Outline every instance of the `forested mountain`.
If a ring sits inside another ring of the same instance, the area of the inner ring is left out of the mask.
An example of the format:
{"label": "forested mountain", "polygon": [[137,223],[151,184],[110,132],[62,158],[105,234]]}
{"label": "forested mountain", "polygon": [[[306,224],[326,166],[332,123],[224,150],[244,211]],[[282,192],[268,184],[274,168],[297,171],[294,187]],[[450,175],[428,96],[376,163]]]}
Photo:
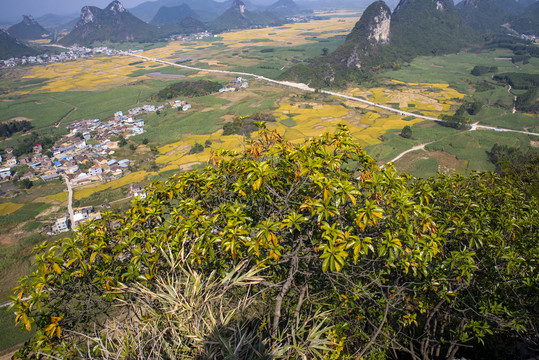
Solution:
{"label": "forested mountain", "polygon": [[199,20],[191,17],[184,17],[177,22],[173,24],[164,25],[160,28],[163,34],[167,35],[177,34],[188,35],[197,33],[202,32],[206,30],[206,25]]}
{"label": "forested mountain", "polygon": [[247,10],[245,4],[240,0],[234,0],[231,7],[216,19],[209,23],[207,26],[215,32],[220,32],[235,29],[245,29],[260,26],[265,26],[271,24],[276,20],[267,14],[254,12]]}
{"label": "forested mountain", "polygon": [[160,26],[178,23],[182,19],[186,17],[197,18],[198,14],[185,4],[177,6],[169,7],[164,6],[159,9],[157,13],[150,22],[151,25]]}
{"label": "forested mountain", "polygon": [[377,1],[368,7],[342,46],[333,53],[325,57],[314,59],[310,66],[300,65],[292,68],[284,74],[282,78],[291,77],[316,86],[328,86],[338,84],[348,81],[358,81],[365,77],[373,69],[394,67],[419,55],[431,55],[455,52],[462,48],[477,38],[476,32],[465,24],[450,2],[446,0],[402,0],[391,15],[388,5],[381,1]]}
{"label": "forested mountain", "polygon": [[82,8],[80,19],[77,24],[70,33],[60,40],[59,43],[66,46],[75,44],[82,45],[89,45],[95,42],[109,41],[114,42],[137,41],[153,41],[157,39],[159,33],[158,29],[148,24],[137,18],[128,12],[119,1],[112,1],[105,9],[101,9],[91,6],[86,6]]}
{"label": "forested mountain", "polygon": [[502,25],[507,22],[510,13],[503,9],[499,4],[497,0],[465,0],[456,5],[456,7],[458,12],[461,16],[466,24],[476,30],[483,33],[498,33],[503,31]]}
{"label": "forested mountain", "polygon": [[11,36],[16,38],[20,40],[25,40],[40,39],[49,35],[50,35],[49,31],[44,28],[30,15],[23,15],[23,19],[21,22],[14,25],[8,28],[7,31]]}
{"label": "forested mountain", "polygon": [[13,37],[3,30],[0,29],[0,59],[5,60],[14,57],[28,56],[33,55],[37,55],[38,51],[25,45]]}
{"label": "forested mountain", "polygon": [[525,9],[521,15],[516,16],[512,17],[510,21],[511,27],[521,33],[529,35],[534,35],[539,36],[539,2],[537,1]]}
{"label": "forested mountain", "polygon": [[278,0],[267,8],[266,11],[281,17],[290,16],[296,14],[301,11],[297,4],[292,0]]}

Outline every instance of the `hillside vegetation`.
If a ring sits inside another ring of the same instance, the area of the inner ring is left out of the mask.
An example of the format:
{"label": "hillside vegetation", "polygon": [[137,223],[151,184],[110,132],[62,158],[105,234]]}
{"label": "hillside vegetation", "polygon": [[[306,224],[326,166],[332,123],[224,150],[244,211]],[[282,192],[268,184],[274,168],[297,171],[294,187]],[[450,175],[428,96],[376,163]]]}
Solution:
{"label": "hillside vegetation", "polygon": [[36,250],[36,273],[24,278],[12,299],[19,324],[36,333],[18,354],[25,358],[40,353],[61,358],[122,358],[139,359],[176,357],[261,359],[336,358],[384,359],[394,357],[442,359],[465,356],[470,347],[490,358],[519,358],[516,342],[525,343],[537,334],[537,281],[539,200],[527,190],[527,182],[537,182],[537,169],[529,168],[524,177],[474,173],[468,177],[444,176],[423,180],[397,174],[393,168],[381,169],[353,140],[347,128],[293,145],[274,132],[262,130],[243,152],[224,151],[212,156],[208,167],[148,185],[147,198],[136,200],[125,215],[104,214],[103,219],[86,224],[74,238],[43,243]]}
{"label": "hillside vegetation", "polygon": [[172,84],[159,91],[153,98],[158,101],[161,100],[168,100],[173,99],[179,97],[196,97],[208,95],[217,92],[222,86],[219,82],[207,80],[198,80],[194,81],[184,81]]}

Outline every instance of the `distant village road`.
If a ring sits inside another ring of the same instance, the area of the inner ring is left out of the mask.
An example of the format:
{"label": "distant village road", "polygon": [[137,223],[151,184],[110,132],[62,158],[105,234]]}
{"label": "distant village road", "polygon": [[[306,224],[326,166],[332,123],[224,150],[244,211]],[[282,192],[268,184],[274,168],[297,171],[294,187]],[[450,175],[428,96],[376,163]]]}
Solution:
{"label": "distant village road", "polygon": [[[284,86],[311,92],[317,91],[316,89],[310,88],[307,84],[274,80],[266,77],[250,73],[229,71],[225,70],[205,69],[179,64],[172,62],[159,59],[151,58],[134,53],[120,51],[118,54],[140,58],[149,61],[153,61],[186,69],[191,70],[234,75],[247,76]],[[429,121],[442,122],[446,122],[443,120],[438,118],[421,115],[404,111],[380,104],[375,103],[367,100],[334,92],[325,90],[318,90],[322,93],[362,103],[396,113],[403,116],[411,116]],[[476,125],[475,129],[491,130],[518,133],[535,136],[539,136],[539,133],[488,126],[480,125]]]}

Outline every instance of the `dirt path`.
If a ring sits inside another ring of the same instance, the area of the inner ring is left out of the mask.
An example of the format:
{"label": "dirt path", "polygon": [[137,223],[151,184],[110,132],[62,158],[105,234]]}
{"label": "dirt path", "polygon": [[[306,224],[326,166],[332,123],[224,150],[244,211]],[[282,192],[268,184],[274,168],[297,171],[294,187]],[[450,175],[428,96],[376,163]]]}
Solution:
{"label": "dirt path", "polygon": [[50,97],[54,100],[64,104],[72,107],[72,109],[70,111],[60,118],[60,119],[55,125],[56,128],[58,128],[62,122],[64,120],[71,115],[74,111],[78,110],[78,108],[77,106],[66,102],[53,97]]}
{"label": "dirt path", "polygon": [[[432,142],[428,142],[428,143],[417,145],[401,153],[396,157],[389,162],[394,163],[400,159],[407,154],[418,150],[425,150],[425,147],[428,145],[434,143]],[[380,166],[383,168],[384,166],[385,165]]]}

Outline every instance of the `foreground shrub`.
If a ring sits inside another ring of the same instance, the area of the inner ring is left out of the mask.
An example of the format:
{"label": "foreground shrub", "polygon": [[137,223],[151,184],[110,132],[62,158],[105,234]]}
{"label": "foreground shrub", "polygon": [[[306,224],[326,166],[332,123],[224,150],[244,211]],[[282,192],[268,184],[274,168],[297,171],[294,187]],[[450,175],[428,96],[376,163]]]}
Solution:
{"label": "foreground shrub", "polygon": [[[415,359],[454,358],[463,347],[476,346],[490,335],[526,340],[537,331],[538,199],[526,196],[509,180],[488,174],[473,174],[469,177],[445,176],[421,181],[398,174],[390,167],[381,170],[342,127],[334,135],[326,134],[294,146],[277,134],[262,129],[242,153],[224,152],[214,154],[207,169],[178,175],[163,183],[152,183],[146,188],[147,198],[134,200],[132,207],[125,215],[104,214],[103,219],[84,225],[75,238],[44,244],[37,248],[35,273],[21,280],[13,308],[22,327],[36,328],[35,336],[21,351],[20,356],[29,357],[42,353],[60,357],[113,354],[152,358],[196,357],[225,358],[236,350],[248,358],[398,358],[406,354]],[[245,286],[226,285],[226,279],[245,279]],[[95,346],[95,331],[106,336]]]}

